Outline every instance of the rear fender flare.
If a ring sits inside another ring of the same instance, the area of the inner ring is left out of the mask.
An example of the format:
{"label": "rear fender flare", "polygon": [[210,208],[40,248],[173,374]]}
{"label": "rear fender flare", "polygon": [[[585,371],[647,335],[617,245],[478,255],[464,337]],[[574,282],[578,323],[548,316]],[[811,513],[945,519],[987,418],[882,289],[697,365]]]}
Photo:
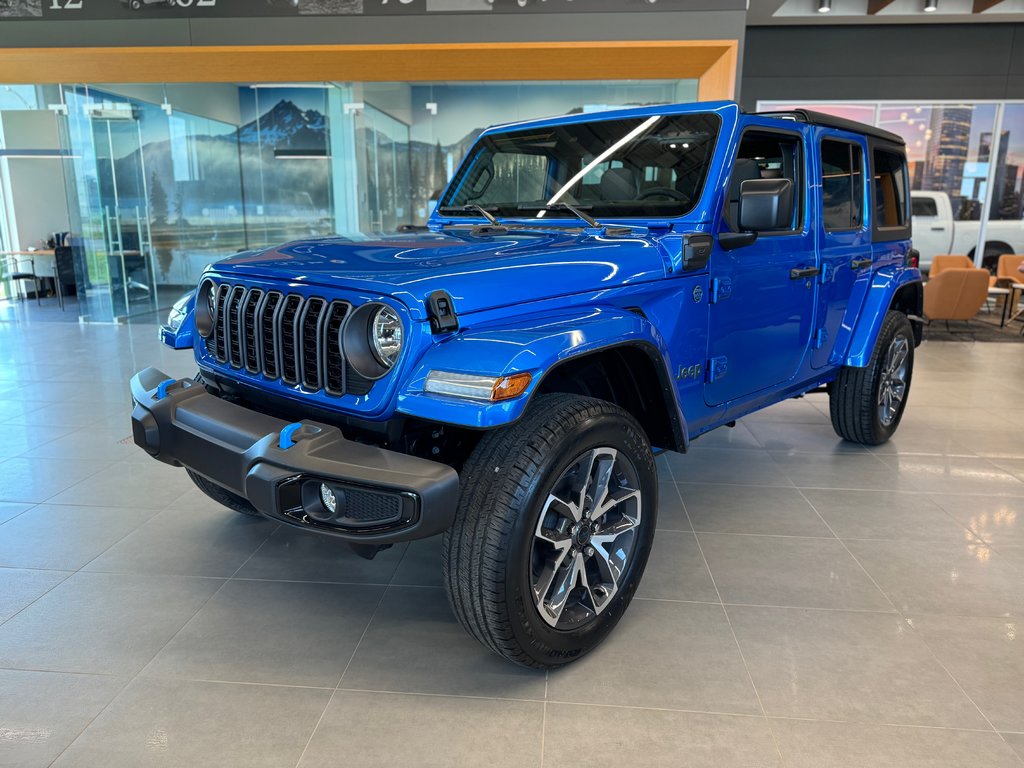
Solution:
{"label": "rear fender flare", "polygon": [[[903,287],[916,282],[921,283],[921,275],[918,269],[896,267],[887,267],[880,270],[874,274],[864,302],[860,309],[845,353],[838,362],[842,365],[850,367],[864,367],[868,365],[880,330],[887,312],[892,308],[894,297]],[[916,314],[921,313],[918,307]]]}

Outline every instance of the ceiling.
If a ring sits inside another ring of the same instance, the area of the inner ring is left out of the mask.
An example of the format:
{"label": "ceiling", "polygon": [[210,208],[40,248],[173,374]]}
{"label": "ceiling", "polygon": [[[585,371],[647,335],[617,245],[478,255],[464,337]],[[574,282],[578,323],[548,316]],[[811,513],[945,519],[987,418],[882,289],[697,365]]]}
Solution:
{"label": "ceiling", "polygon": [[925,0],[831,0],[832,12],[818,13],[819,0],[750,0],[747,18],[748,26],[780,25],[847,24],[967,23],[1024,22],[1024,0],[937,0],[938,7],[935,12],[923,13]]}

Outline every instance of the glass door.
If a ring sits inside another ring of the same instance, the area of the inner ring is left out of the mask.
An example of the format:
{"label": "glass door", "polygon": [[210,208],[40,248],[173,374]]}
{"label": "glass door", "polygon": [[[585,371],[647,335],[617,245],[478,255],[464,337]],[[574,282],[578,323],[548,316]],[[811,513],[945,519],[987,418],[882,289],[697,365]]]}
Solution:
{"label": "glass door", "polygon": [[110,321],[155,314],[160,305],[156,288],[156,275],[150,225],[150,197],[139,108],[131,102],[82,87],[65,90],[65,101],[68,111],[66,138],[68,153],[68,199],[72,225],[70,243],[78,274],[80,312],[85,320]]}
{"label": "glass door", "polygon": [[98,104],[90,116],[98,175],[99,204],[115,306],[119,309],[117,316],[130,317],[155,311],[159,306],[157,293],[149,213],[149,194],[139,117],[134,106],[126,101],[110,105]]}
{"label": "glass door", "polygon": [[362,144],[361,163],[361,178],[365,179],[365,205],[362,212],[360,228],[364,233],[392,233],[401,226],[412,223],[413,204],[410,175],[410,126],[366,103],[357,121],[357,135]]}

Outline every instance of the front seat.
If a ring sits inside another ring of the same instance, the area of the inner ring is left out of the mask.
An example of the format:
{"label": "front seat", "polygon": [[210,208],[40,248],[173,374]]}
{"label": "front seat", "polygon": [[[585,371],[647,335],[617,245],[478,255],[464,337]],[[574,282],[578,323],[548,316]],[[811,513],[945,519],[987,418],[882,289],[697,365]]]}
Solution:
{"label": "front seat", "polygon": [[749,180],[760,179],[761,175],[760,168],[755,160],[746,158],[739,158],[735,161],[728,192],[726,215],[726,221],[732,231],[738,231],[738,213],[741,189],[742,183]]}
{"label": "front seat", "polygon": [[631,168],[621,167],[607,169],[602,175],[599,184],[600,193],[603,200],[610,201],[631,201],[637,199],[639,192],[639,181],[636,174]]}

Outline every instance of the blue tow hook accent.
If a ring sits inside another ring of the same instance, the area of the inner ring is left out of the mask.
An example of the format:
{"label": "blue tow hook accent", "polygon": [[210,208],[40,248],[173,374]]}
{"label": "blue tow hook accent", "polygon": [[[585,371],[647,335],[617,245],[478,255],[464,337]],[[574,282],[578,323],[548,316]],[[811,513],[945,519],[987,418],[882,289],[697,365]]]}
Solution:
{"label": "blue tow hook accent", "polygon": [[159,401],[166,398],[169,387],[176,383],[176,379],[167,379],[160,383],[157,388],[155,396],[155,400]]}
{"label": "blue tow hook accent", "polygon": [[295,433],[303,427],[303,425],[300,421],[286,426],[280,433],[279,446],[280,450],[287,450],[296,444],[292,437]]}

